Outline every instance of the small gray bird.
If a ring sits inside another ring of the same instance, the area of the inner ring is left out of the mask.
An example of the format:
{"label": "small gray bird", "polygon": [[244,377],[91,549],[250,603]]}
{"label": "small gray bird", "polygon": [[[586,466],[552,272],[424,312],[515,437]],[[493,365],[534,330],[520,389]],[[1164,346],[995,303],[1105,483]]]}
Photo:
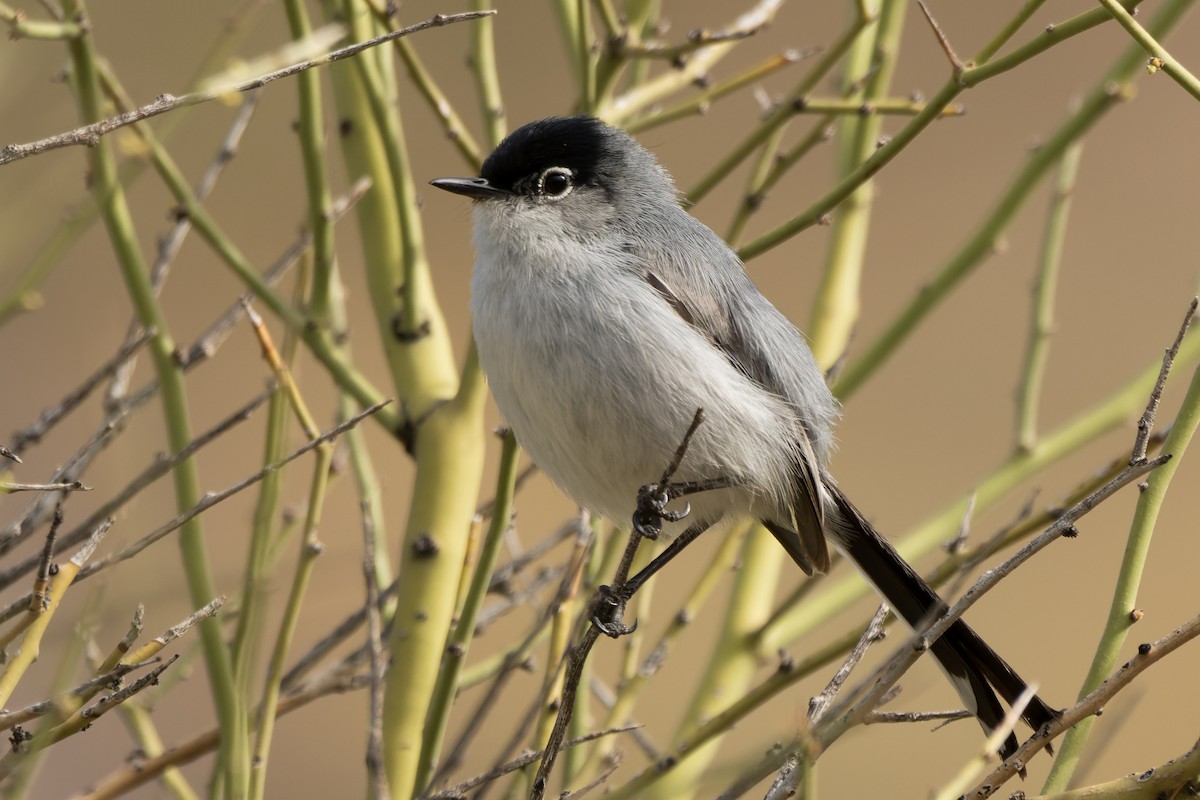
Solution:
{"label": "small gray bird", "polygon": [[[678,481],[715,483],[724,487],[689,496],[688,536],[727,518],[758,518],[805,573],[825,572],[830,564],[827,536],[911,626],[926,622],[947,610],[944,602],[846,498],[826,470],[839,409],[802,334],[755,287],[737,256],[719,236],[680,208],[674,182],[651,154],[625,133],[589,116],[533,121],[510,134],[485,161],[479,178],[435,178],[433,185],[475,200],[472,315],[479,358],[501,413],[535,463],[579,505],[625,524],[634,512],[641,487],[657,480],[676,452],[698,408],[705,413],[675,476]],[[997,692],[1011,705],[1026,688],[1024,680],[965,623],[959,620],[932,647],[932,653],[987,732],[1005,717]],[[1021,715],[1035,730],[1057,715],[1036,695]],[[1010,733],[1000,752],[1014,753],[1017,741]]]}

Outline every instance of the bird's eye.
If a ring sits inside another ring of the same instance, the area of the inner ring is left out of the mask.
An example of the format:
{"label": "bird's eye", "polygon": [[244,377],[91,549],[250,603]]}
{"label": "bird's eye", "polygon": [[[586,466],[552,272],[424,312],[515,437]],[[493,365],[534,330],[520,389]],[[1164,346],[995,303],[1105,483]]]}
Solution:
{"label": "bird's eye", "polygon": [[573,186],[573,175],[570,169],[562,167],[551,167],[542,173],[538,181],[538,189],[540,194],[549,199],[560,199],[570,193]]}

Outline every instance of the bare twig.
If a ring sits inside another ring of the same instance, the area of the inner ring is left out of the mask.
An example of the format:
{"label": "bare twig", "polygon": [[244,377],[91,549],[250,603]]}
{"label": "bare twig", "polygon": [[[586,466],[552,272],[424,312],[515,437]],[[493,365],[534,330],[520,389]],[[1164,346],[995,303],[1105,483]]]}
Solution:
{"label": "bare twig", "polygon": [[[536,464],[530,463],[517,474],[514,493],[518,493],[530,477],[531,478],[538,470]],[[476,515],[485,518],[490,516],[495,505],[495,498],[493,497],[479,504],[476,510]]]}
{"label": "bare twig", "polygon": [[957,79],[963,73],[965,66],[954,50],[947,37],[923,0],[918,0],[918,4],[924,16],[931,28],[952,67],[954,75]]}
{"label": "bare twig", "polygon": [[810,727],[820,722],[852,671],[865,655],[871,645],[883,639],[886,635],[884,622],[889,612],[887,604],[881,604],[871,619],[860,638],[822,692],[809,700],[808,720]]}
{"label": "bare twig", "polygon": [[493,15],[494,11],[486,10],[446,15],[438,14],[427,20],[335,50],[323,56],[302,61],[231,86],[196,91],[177,97],[167,93],[159,95],[153,102],[128,112],[56,135],[25,144],[10,144],[0,149],[0,165],[59,148],[80,145],[93,147],[102,136],[124,127],[178,108],[208,102],[233,93],[242,93],[258,89],[270,83],[306,70],[350,57],[381,44],[431,28]]}
{"label": "bare twig", "polygon": [[962,766],[957,775],[948,782],[935,797],[934,800],[955,800],[977,775],[998,759],[997,751],[1012,733],[1025,709],[1036,695],[1036,684],[1029,684],[1014,701],[1002,720],[990,733],[982,747]]}
{"label": "bare twig", "polygon": [[1166,381],[1183,340],[1195,315],[1200,300],[1194,297],[1173,343],[1165,352],[1160,372],[1152,390],[1146,407],[1138,422],[1138,432],[1129,462],[1132,466],[1145,460],[1149,440]]}
{"label": "bare twig", "polygon": [[1150,56],[1147,68],[1151,75],[1160,70],[1164,71],[1183,88],[1196,99],[1200,101],[1200,78],[1191,73],[1158,42],[1153,35],[1137,22],[1130,10],[1114,0],[1100,0],[1101,5],[1105,7],[1113,17]]}
{"label": "bare twig", "polygon": [[[553,606],[566,596],[570,585],[574,584],[581,575],[586,562],[586,547],[577,546],[573,552],[571,564],[564,574],[558,590],[550,605],[545,608],[520,644],[506,653],[500,668],[454,744],[448,751],[431,782],[435,784],[444,781],[449,772],[460,764],[470,742],[483,728],[483,721],[492,710],[501,696],[503,687],[525,660],[527,652],[532,644],[553,619]],[[586,529],[580,529],[580,536],[586,536],[591,532]]]}
{"label": "bare twig", "polygon": [[[112,408],[98,431],[56,473],[55,480],[75,479],[85,470],[93,456],[109,444],[126,427],[133,412],[154,397],[159,390],[158,380],[152,380],[134,395],[117,400],[110,397]],[[214,355],[242,314],[241,303],[237,301],[180,356],[180,366],[186,372]],[[16,541],[23,540],[44,518],[50,505],[44,495],[20,516],[18,521],[7,526],[0,534],[0,555]],[[263,273],[262,282],[271,285],[296,263],[311,245],[311,237],[306,231]],[[371,186],[369,179],[361,178],[353,185],[348,193],[334,201],[331,214],[335,220],[344,215]],[[8,585],[6,575],[22,575],[33,567],[30,562],[21,569],[11,568],[0,576],[0,587]],[[64,547],[78,540],[71,538],[81,532],[78,528],[62,539]]]}
{"label": "bare twig", "polygon": [[1057,737],[1080,721],[1097,713],[1118,693],[1149,667],[1184,644],[1200,635],[1200,616],[1198,614],[1158,641],[1139,645],[1137,655],[1125,663],[1100,686],[1066,711],[1046,729],[1038,732],[1015,753],[980,781],[963,797],[970,798],[988,798],[1004,783],[1018,773],[1031,757]]}
{"label": "bare twig", "polygon": [[124,660],[130,662],[137,662],[144,661],[155,655],[172,642],[184,635],[191,629],[204,620],[215,616],[226,601],[226,597],[222,595],[211,600],[203,606],[191,613],[184,620],[169,628],[165,632],[128,655]]}
{"label": "bare twig", "polygon": [[114,693],[103,698],[94,705],[84,710],[81,716],[90,723],[121,703],[127,700],[147,688],[156,684],[163,673],[181,657],[175,654],[143,677]]}
{"label": "bare twig", "polygon": [[769,23],[770,19],[761,19],[749,27],[719,31],[712,31],[697,29],[688,33],[686,39],[682,42],[671,44],[662,42],[646,41],[625,44],[620,47],[620,54],[632,57],[657,58],[678,61],[696,50],[722,42],[734,42],[754,36]]}
{"label": "bare twig", "polygon": [[85,486],[81,481],[67,481],[36,484],[38,483],[22,483],[0,482],[0,493],[11,493],[28,491],[33,492],[58,492],[81,491],[90,491],[91,487]]}
{"label": "bare twig", "polygon": [[78,580],[83,580],[99,571],[129,559],[203,512],[260,481],[267,474],[278,469],[324,443],[334,439],[390,403],[389,399],[369,407],[300,447],[284,458],[266,466],[252,475],[219,492],[206,495],[199,503],[119,552],[94,563],[80,573]]}
{"label": "bare twig", "polygon": [[4,710],[0,712],[0,730],[6,730],[42,716],[63,706],[64,696],[81,700],[92,696],[103,687],[118,685],[125,675],[158,662],[158,658],[144,662],[118,665],[64,693],[13,711]]}
{"label": "bare twig", "polygon": [[934,721],[946,722],[973,718],[974,714],[964,709],[936,711],[891,712],[877,711],[868,712],[863,718],[864,725],[877,724],[912,723]]}
{"label": "bare twig", "polygon": [[[255,409],[271,395],[268,390],[228,416],[212,428],[198,436],[184,448],[169,456],[160,456],[112,498],[103,504],[86,519],[58,540],[55,550],[59,552],[83,540],[99,521],[112,515],[145,488],[175,467],[180,461],[189,457],[236,425],[246,420]],[[7,587],[37,565],[36,557],[30,557],[0,572],[0,588]],[[0,554],[6,553],[18,542],[23,539],[24,526],[14,529],[10,528],[0,533]]]}
{"label": "bare twig", "polygon": [[33,586],[30,610],[38,614],[45,609],[48,602],[47,594],[49,585],[54,547],[58,532],[64,519],[63,501],[61,497],[55,507],[54,515],[39,558]]}

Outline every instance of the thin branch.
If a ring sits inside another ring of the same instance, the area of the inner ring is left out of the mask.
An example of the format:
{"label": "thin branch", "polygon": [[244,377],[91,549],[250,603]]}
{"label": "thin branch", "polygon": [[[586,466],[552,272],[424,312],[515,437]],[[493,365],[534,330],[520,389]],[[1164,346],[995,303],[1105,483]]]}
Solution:
{"label": "thin branch", "polygon": [[104,569],[134,557],[143,550],[207,510],[260,481],[267,474],[278,469],[323,444],[336,438],[391,402],[386,400],[369,407],[300,447],[284,458],[266,466],[248,477],[217,493],[209,493],[197,504],[119,552],[96,562],[80,573],[80,581]]}
{"label": "thin branch", "polygon": [[0,730],[6,730],[28,722],[63,707],[65,697],[80,700],[90,697],[103,688],[119,684],[122,678],[132,672],[158,662],[158,658],[146,662],[123,664],[118,664],[111,669],[65,692],[44,700],[13,711],[4,710],[0,711]]}
{"label": "thin branch", "polygon": [[973,718],[974,714],[964,709],[936,711],[923,712],[919,711],[907,712],[895,712],[871,711],[863,717],[863,725],[877,724],[918,723],[933,721],[947,722]]}
{"label": "thin branch", "polygon": [[82,491],[91,491],[91,488],[78,481],[68,481],[39,484],[33,483],[22,483],[0,482],[0,493],[33,492],[59,492]]}
{"label": "thin branch", "polygon": [[1193,298],[1173,343],[1165,352],[1160,370],[1152,390],[1146,407],[1138,422],[1138,433],[1130,459],[1131,465],[1145,460],[1148,441],[1152,431],[1165,384],[1185,336],[1195,316],[1200,299]]}
{"label": "thin branch", "polygon": [[810,726],[818,724],[826,713],[852,671],[866,654],[871,645],[883,639],[886,635],[884,622],[889,612],[889,607],[882,603],[871,619],[863,633],[842,664],[835,672],[822,692],[810,699],[808,711],[808,722]]}
{"label": "thin branch", "polygon": [[10,144],[0,149],[0,166],[18,160],[58,148],[80,145],[90,147],[95,146],[101,137],[121,128],[178,108],[212,101],[231,94],[248,92],[303,71],[351,57],[381,44],[431,28],[491,16],[496,11],[484,10],[447,15],[438,14],[427,20],[335,50],[323,56],[302,61],[231,86],[200,90],[176,97],[167,93],[160,94],[153,102],[128,112],[43,139],[23,144]]}
{"label": "thin branch", "polygon": [[988,736],[982,747],[969,759],[963,765],[956,776],[948,782],[933,800],[955,800],[989,764],[995,763],[998,758],[997,751],[1012,733],[1026,707],[1036,695],[1037,688],[1036,684],[1029,684],[1014,701],[1002,720]]}
{"label": "thin branch", "polygon": [[1057,182],[1053,193],[1040,254],[1038,276],[1035,283],[1033,308],[1030,317],[1031,328],[1017,394],[1016,446],[1027,451],[1033,448],[1037,440],[1037,414],[1041,396],[1042,382],[1049,353],[1049,342],[1054,328],[1054,308],[1057,282],[1066,236],[1068,218],[1082,154],[1082,144],[1077,141],[1069,146],[1062,155]]}
{"label": "thin branch", "polygon": [[190,630],[204,620],[215,616],[226,601],[226,597],[222,595],[213,599],[189,615],[184,620],[169,628],[165,632],[146,644],[126,656],[123,661],[130,663],[143,662],[154,656],[172,642],[186,634]]}
{"label": "thin branch", "polygon": [[[286,692],[295,688],[302,677],[306,674],[325,656],[366,622],[367,618],[366,608],[360,608],[340,623],[328,634],[319,641],[306,653],[298,659],[294,665],[284,676],[281,681],[281,688]],[[381,608],[395,597],[399,587],[398,581],[394,581],[387,588],[378,593],[377,608]]]}
{"label": "thin branch", "polygon": [[735,42],[752,37],[769,24],[770,18],[752,20],[746,27],[717,31],[698,29],[689,32],[684,41],[674,44],[652,41],[645,41],[625,44],[619,47],[617,54],[636,58],[654,58],[670,60],[682,63],[683,58],[697,50],[722,42]]}
{"label": "thin branch", "polygon": [[694,97],[662,110],[655,110],[642,117],[630,121],[622,126],[632,135],[681,118],[708,112],[714,102],[748,85],[757,84],[764,78],[782,69],[797,63],[808,57],[822,52],[821,48],[814,47],[798,51],[788,50],[770,57],[760,64],[724,82],[706,88]]}
{"label": "thin branch", "polygon": [[[56,473],[55,480],[74,479],[85,470],[93,456],[107,445],[125,429],[133,412],[158,394],[160,387],[157,379],[153,379],[133,396],[114,401],[107,417],[96,434],[75,453]],[[242,313],[240,302],[235,301],[223,316],[210,326],[180,357],[180,367],[187,372],[212,357],[227,338]],[[21,541],[41,522],[50,505],[43,496],[15,522],[0,532],[0,553],[5,552],[16,541]],[[311,245],[309,233],[303,233],[262,275],[263,284],[272,285],[299,260]],[[334,201],[332,215],[336,220],[349,211],[371,186],[369,179],[361,177],[345,195]],[[0,588],[11,583],[11,576],[25,574],[34,564],[29,560],[0,574]],[[86,536],[88,528],[78,528],[61,539],[66,547]]]}
{"label": "thin branch", "polygon": [[918,0],[918,6],[937,39],[939,44],[951,65],[955,77],[961,76],[965,68],[962,60],[958,57],[943,30],[924,1]]}
{"label": "thin branch", "polygon": [[1130,685],[1133,680],[1148,668],[1184,644],[1200,635],[1200,616],[1198,614],[1158,641],[1139,645],[1137,654],[1121,666],[1093,691],[1067,710],[1044,730],[1036,733],[1011,756],[980,781],[964,797],[973,799],[990,797],[998,787],[1016,775],[1038,751],[1044,748],[1054,739],[1081,721],[1091,717],[1104,708],[1118,692]]}
{"label": "thin branch", "polygon": [[[57,553],[83,540],[99,521],[111,516],[145,488],[170,471],[182,460],[191,456],[211,442],[248,418],[257,407],[271,395],[268,390],[252,400],[191,441],[188,446],[170,456],[160,456],[124,487],[112,498],[103,504],[87,518],[59,540],[56,549]],[[0,589],[9,586],[36,565],[36,559],[31,557],[0,572]],[[23,539],[24,527],[15,530],[10,528],[0,533],[0,554],[6,553],[17,543]]]}

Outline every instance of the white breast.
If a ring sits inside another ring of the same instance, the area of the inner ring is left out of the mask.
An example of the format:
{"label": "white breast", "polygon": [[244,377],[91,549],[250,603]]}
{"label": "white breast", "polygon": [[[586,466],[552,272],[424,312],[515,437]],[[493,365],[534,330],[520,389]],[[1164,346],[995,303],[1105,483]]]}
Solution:
{"label": "white breast", "polygon": [[[707,414],[676,479],[690,480],[737,476],[748,488],[691,498],[694,514],[688,521],[713,521],[727,512],[747,513],[758,502],[766,509],[781,509],[790,487],[787,427],[795,424],[786,405],[740,374],[720,351],[668,306],[621,250],[573,249],[574,259],[550,245],[517,248],[484,209],[477,211],[476,238],[479,254],[472,278],[472,310],[478,354],[500,411],[532,459],[577,503],[627,525],[640,486],[657,480],[675,452],[698,407]],[[547,237],[539,241],[561,242],[563,237]],[[527,236],[523,229],[521,242],[538,241]]]}

